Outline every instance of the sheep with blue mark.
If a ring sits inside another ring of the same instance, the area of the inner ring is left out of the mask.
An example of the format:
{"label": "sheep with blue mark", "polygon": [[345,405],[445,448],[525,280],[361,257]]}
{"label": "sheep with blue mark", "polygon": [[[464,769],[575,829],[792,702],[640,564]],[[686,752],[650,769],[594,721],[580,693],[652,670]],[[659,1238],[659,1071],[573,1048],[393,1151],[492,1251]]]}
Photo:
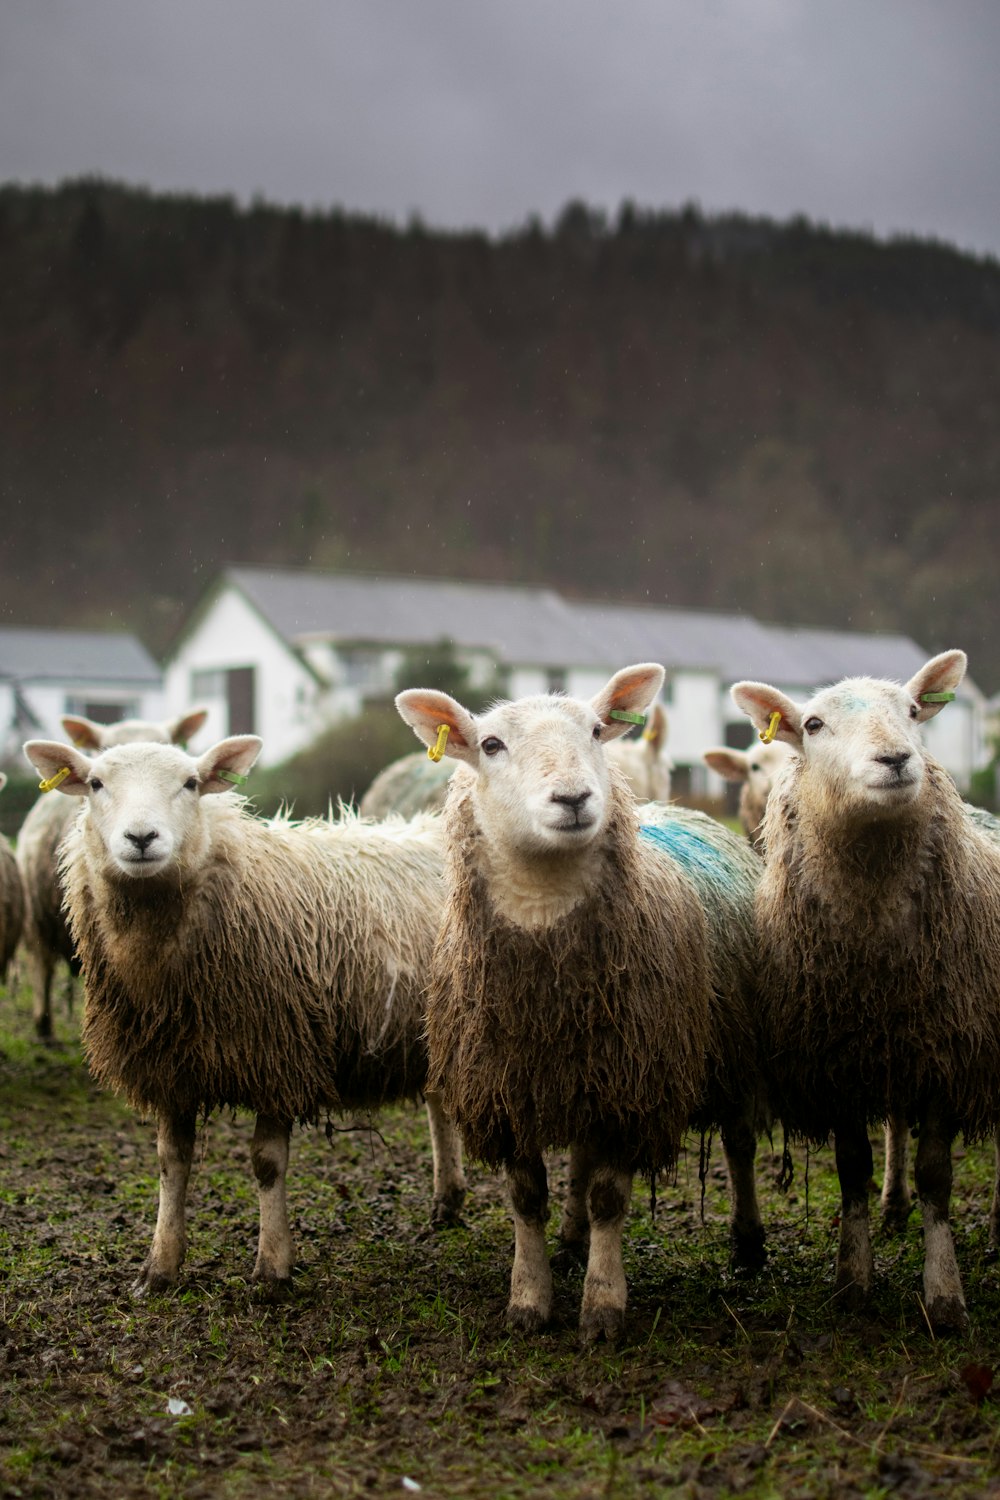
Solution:
{"label": "sheep with blue mark", "polygon": [[995,1131],[1000,1107],[1000,848],[963,803],[948,774],[926,753],[919,727],[952,700],[967,668],[963,651],[948,651],[929,660],[906,685],[870,678],[847,679],[799,705],[767,683],[737,682],[731,696],[762,733],[770,728],[796,752],[771,793],[763,826],[767,858],[755,905],[761,942],[760,1017],[773,1103],[787,1128],[801,1138],[822,1143],[832,1133],[843,1200],[835,1288],[844,1306],[861,1306],[872,1288],[873,1264],[868,1221],[868,1188],[873,1168],[868,1128],[891,1119],[918,1128],[915,1174],[925,1237],[924,1302],[934,1330],[962,1328],[968,1319],[949,1221],[952,1139],[960,1132],[973,1140]]}
{"label": "sheep with blue mark", "polygon": [[663,684],[663,668],[643,663],[618,672],[590,703],[553,693],[500,704],[475,717],[446,694],[417,688],[397,696],[398,710],[426,745],[458,761],[445,810],[447,901],[431,972],[428,1006],[431,1083],[441,1089],[471,1154],[506,1173],[516,1241],[507,1316],[510,1326],[533,1334],[550,1320],[554,1288],[544,1240],[549,1198],[544,1152],[570,1149],[570,1186],[560,1232],[563,1243],[588,1247],[579,1329],[584,1342],[621,1335],[627,1299],[621,1240],[634,1174],[672,1168],[689,1122],[721,1122],[738,1205],[730,1222],[735,1259],[756,1266],[763,1256],[763,1233],[754,1187],[753,1158],[762,1109],[751,1007],[754,983],[752,903],[759,862],[743,841],[703,816],[657,805],[638,808],[620,773],[609,765],[605,746],[640,718]]}

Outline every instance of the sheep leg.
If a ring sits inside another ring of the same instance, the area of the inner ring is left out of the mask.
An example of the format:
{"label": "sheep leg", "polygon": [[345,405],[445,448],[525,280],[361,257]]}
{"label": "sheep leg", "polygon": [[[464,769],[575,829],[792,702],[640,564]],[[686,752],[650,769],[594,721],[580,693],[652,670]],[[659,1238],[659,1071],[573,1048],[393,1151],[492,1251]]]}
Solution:
{"label": "sheep leg", "polygon": [[925,1243],[924,1286],[926,1314],[935,1332],[963,1330],[968,1321],[950,1224],[950,1198],[952,1185],[951,1134],[935,1111],[931,1111],[921,1125],[917,1143],[915,1170],[916,1187],[922,1211]]}
{"label": "sheep leg", "polygon": [[836,1267],[835,1289],[843,1307],[853,1311],[862,1307],[870,1292],[873,1278],[873,1263],[869,1229],[868,1194],[873,1165],[872,1149],[864,1123],[835,1130],[835,1154],[842,1199],[840,1230]]}
{"label": "sheep leg", "polygon": [[575,1142],[570,1148],[568,1190],[559,1230],[560,1241],[567,1251],[582,1255],[589,1242],[590,1224],[587,1206],[587,1191],[595,1160],[593,1151]]}
{"label": "sheep leg", "polygon": [[290,1127],[289,1122],[258,1114],[251,1149],[251,1158],[259,1194],[260,1218],[258,1251],[253,1276],[253,1281],[274,1282],[286,1281],[290,1278],[294,1257],[294,1246],[288,1224],[286,1186],[286,1177],[289,1154]]}
{"label": "sheep leg", "polygon": [[593,1168],[588,1185],[586,1202],[590,1227],[590,1246],[580,1316],[580,1336],[583,1343],[592,1343],[603,1337],[614,1343],[623,1333],[627,1290],[622,1253],[622,1232],[631,1197],[632,1174],[601,1163]]}
{"label": "sheep leg", "polygon": [[755,1167],[757,1141],[751,1118],[744,1116],[728,1124],[720,1133],[727,1164],[731,1197],[730,1228],[731,1265],[735,1268],[754,1272],[762,1269],[766,1261],[765,1231],[757,1197]]}
{"label": "sheep leg", "polygon": [[186,1251],[185,1209],[187,1186],[193,1157],[195,1138],[195,1115],[170,1116],[160,1114],[157,1124],[157,1150],[160,1180],[157,1220],[151,1247],[132,1289],[136,1297],[163,1292],[175,1282]]}
{"label": "sheep leg", "polygon": [[1000,1129],[997,1129],[994,1140],[994,1184],[993,1195],[989,1219],[989,1245],[993,1248],[1000,1247]]}
{"label": "sheep leg", "polygon": [[439,1093],[428,1091],[425,1096],[433,1160],[433,1196],[431,1222],[433,1227],[453,1226],[461,1223],[461,1211],[466,1191],[466,1182],[463,1170],[460,1134],[444,1108]]}
{"label": "sheep leg", "polygon": [[33,1000],[33,1018],[36,1036],[42,1041],[47,1042],[52,1039],[53,1029],[51,993],[54,969],[54,962],[47,952],[30,948],[27,952],[28,979],[32,990]]}
{"label": "sheep leg", "polygon": [[547,1324],[551,1316],[553,1297],[552,1276],[545,1245],[545,1226],[548,1215],[548,1195],[546,1169],[541,1155],[528,1158],[520,1158],[507,1165],[505,1174],[514,1218],[515,1244],[510,1295],[506,1316],[508,1326],[528,1334],[534,1334]]}
{"label": "sheep leg", "polygon": [[899,1233],[904,1231],[912,1206],[912,1196],[907,1182],[908,1170],[908,1149],[909,1129],[905,1118],[891,1115],[885,1129],[885,1159],[883,1183],[880,1200],[883,1224],[890,1232]]}

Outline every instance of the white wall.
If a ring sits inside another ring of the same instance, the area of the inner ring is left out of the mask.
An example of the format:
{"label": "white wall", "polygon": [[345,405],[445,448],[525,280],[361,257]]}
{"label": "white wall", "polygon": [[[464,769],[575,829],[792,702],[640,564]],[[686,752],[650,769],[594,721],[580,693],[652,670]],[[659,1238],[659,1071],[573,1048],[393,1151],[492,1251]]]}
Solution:
{"label": "white wall", "polygon": [[203,748],[230,733],[223,683],[216,695],[196,697],[194,674],[251,666],[255,668],[255,731],[264,739],[261,764],[279,762],[309,743],[325,728],[326,698],[314,677],[235,589],[223,590],[182,644],[165,669],[165,692],[170,715],[178,715],[198,705],[209,708],[209,718],[197,741]]}

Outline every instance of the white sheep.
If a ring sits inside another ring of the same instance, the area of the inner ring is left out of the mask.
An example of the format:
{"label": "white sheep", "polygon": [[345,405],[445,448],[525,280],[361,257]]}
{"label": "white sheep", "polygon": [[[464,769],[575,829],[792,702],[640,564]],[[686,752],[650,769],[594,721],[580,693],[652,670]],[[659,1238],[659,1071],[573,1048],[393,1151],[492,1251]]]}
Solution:
{"label": "white sheep", "polygon": [[[60,798],[42,795],[27,814],[17,840],[17,858],[25,895],[25,912],[22,939],[27,961],[28,979],[32,989],[34,1022],[37,1036],[46,1041],[52,1037],[52,982],[57,963],[64,962],[69,966],[71,978],[78,968],[62,908],[62,892],[58,877],[58,848],[78,808]],[[185,745],[199,730],[207,717],[207,709],[196,709],[165,723],[129,719],[105,726],[81,716],[67,715],[62,718],[63,727],[76,746],[91,754],[113,745],[145,741]]]}
{"label": "white sheep", "polygon": [[626,1292],[621,1240],[633,1173],[672,1166],[690,1119],[721,1121],[740,1201],[731,1226],[736,1257],[759,1265],[764,1243],[753,1179],[758,1082],[750,1007],[753,986],[752,897],[760,863],[742,840],[698,813],[637,805],[604,750],[653,700],[663,680],[663,668],[647,663],[620,671],[590,703],[559,695],[533,696],[474,716],[446,694],[418,688],[399,694],[396,706],[421,739],[459,761],[446,807],[448,901],[434,959],[428,1001],[430,1071],[472,1154],[505,1171],[514,1215],[515,1251],[507,1316],[511,1326],[534,1332],[551,1317],[552,1283],[544,1236],[548,1196],[544,1151],[571,1149],[570,1195],[560,1231],[566,1243],[590,1242],[580,1321],[583,1340],[618,1336],[623,1326]]}
{"label": "white sheep", "polygon": [[[8,967],[16,949],[21,935],[24,912],[23,886],[14,854],[6,840],[0,835],[0,983],[6,983]],[[6,785],[7,775],[0,771],[0,791]]]}
{"label": "white sheep", "polygon": [[951,650],[933,658],[904,686],[870,678],[847,679],[800,705],[765,683],[737,682],[732,697],[760,731],[773,732],[796,751],[774,786],[763,824],[767,861],[756,901],[761,950],[761,1015],[774,1107],[794,1134],[817,1142],[833,1135],[843,1201],[835,1287],[846,1305],[859,1305],[869,1293],[873,1273],[867,1202],[872,1166],[868,1127],[892,1118],[919,1127],[915,1173],[925,1233],[924,1289],[927,1314],[934,1329],[961,1327],[968,1320],[949,1222],[952,1138],[960,1130],[972,1139],[994,1131],[1000,1112],[1000,852],[963,803],[950,779],[922,745],[919,727],[953,697],[966,669],[965,653]]}
{"label": "white sheep", "polygon": [[[408,818],[418,811],[436,811],[443,807],[454,766],[447,759],[431,759],[422,751],[394,760],[376,776],[360,800],[359,811],[362,817],[381,818],[394,813]],[[672,763],[665,749],[668,729],[667,715],[661,704],[655,704],[649,714],[641,735],[608,743],[607,750],[608,759],[623,772],[634,795],[638,800],[666,802],[670,796]]]}
{"label": "white sheep", "polygon": [[[41,775],[84,806],[62,845],[61,868],[70,926],[86,980],[83,1048],[96,1079],[157,1120],[161,1186],[156,1231],[135,1290],[162,1290],[176,1278],[185,1249],[185,1198],[198,1118],[218,1108],[246,1108],[257,1115],[251,1156],[260,1194],[260,1236],[254,1279],[280,1282],[291,1274],[294,1251],[287,1220],[285,1182],[291,1124],[416,1095],[426,1084],[423,996],[442,901],[441,840],[436,817],[371,825],[352,817],[297,823],[256,818],[232,790],[245,779],[262,746],[255,736],[236,736],[194,758],[177,747],[147,743],[112,747],[92,759],[58,742],[30,741],[24,751]],[[433,1219],[445,1223],[456,1216],[465,1190],[455,1136],[435,1097],[427,1095],[435,1162]]]}
{"label": "white sheep", "polygon": [[776,777],[784,766],[791,752],[785,743],[777,741],[753,746],[748,750],[739,750],[727,747],[713,748],[704,752],[702,758],[711,769],[728,781],[742,785],[737,816],[744,832],[752,844],[757,845],[768,798]]}

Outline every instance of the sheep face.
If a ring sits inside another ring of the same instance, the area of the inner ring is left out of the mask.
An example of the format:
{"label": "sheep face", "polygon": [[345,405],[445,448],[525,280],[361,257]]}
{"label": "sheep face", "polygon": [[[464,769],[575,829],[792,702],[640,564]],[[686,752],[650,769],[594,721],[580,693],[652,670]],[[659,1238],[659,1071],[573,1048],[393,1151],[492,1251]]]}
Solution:
{"label": "sheep face", "polygon": [[449,731],[443,751],[471,767],[476,774],[475,797],[478,824],[490,843],[520,856],[556,855],[584,849],[599,837],[606,823],[610,778],[603,745],[629,730],[629,721],[616,715],[641,713],[658,692],[663,680],[663,668],[645,663],[618,673],[590,703],[558,695],[540,695],[501,705],[474,717],[447,695],[419,689],[399,694],[396,700],[401,715],[429,747],[435,744],[441,724]]}
{"label": "sheep face", "polygon": [[764,806],[778,774],[787,763],[791,752],[790,747],[780,741],[767,744],[760,744],[744,751],[727,748],[704,751],[703,759],[709,767],[728,781],[745,784],[754,805]]}
{"label": "sheep face", "polygon": [[925,760],[918,726],[938,712],[965,676],[966,656],[957,650],[933,658],[904,686],[873,678],[850,678],[820,692],[801,707],[777,690],[761,683],[741,682],[732,687],[733,699],[764,734],[774,721],[777,739],[797,750],[803,761],[802,776],[818,789],[827,806],[842,816],[853,816],[862,821],[890,818],[906,811],[918,798],[924,782]]}
{"label": "sheep face", "polygon": [[166,874],[196,862],[206,837],[200,814],[201,796],[233,789],[234,777],[244,776],[258,756],[261,744],[256,736],[239,736],[223,741],[197,759],[174,746],[146,742],[118,746],[103,751],[92,760],[70,747],[53,742],[31,741],[24,746],[28,760],[65,795],[87,798],[87,833],[90,849],[101,848],[104,873],[114,878],[145,879]]}

